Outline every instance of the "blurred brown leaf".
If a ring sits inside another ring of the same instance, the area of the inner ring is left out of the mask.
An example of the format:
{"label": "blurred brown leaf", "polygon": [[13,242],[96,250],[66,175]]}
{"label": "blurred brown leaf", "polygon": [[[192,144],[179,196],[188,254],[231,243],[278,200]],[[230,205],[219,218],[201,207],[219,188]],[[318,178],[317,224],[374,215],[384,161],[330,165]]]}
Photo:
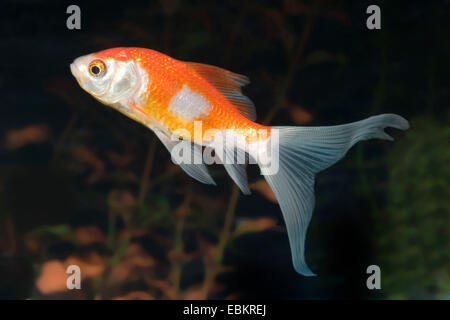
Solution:
{"label": "blurred brown leaf", "polygon": [[118,154],[117,152],[111,151],[113,152],[108,152],[107,155],[108,158],[111,163],[119,167],[123,167],[128,165],[129,164],[134,160],[135,156],[135,155],[130,153],[124,154]]}
{"label": "blurred brown leaf", "polygon": [[212,243],[208,241],[201,236],[197,234],[197,239],[199,251],[201,254],[202,259],[206,266],[207,267],[213,265],[214,265],[215,268],[215,259],[214,259],[217,253],[218,245],[217,243]]}
{"label": "blurred brown leaf", "polygon": [[170,299],[175,299],[175,293],[174,289],[168,281],[155,278],[145,273],[144,278],[144,279],[149,286],[157,288],[162,291],[165,296]]}
{"label": "blurred brown leaf", "polygon": [[41,272],[36,281],[36,286],[42,294],[48,294],[67,290],[67,286],[66,283],[69,276],[66,272],[68,265],[76,265],[80,268],[81,274],[81,280],[90,277],[95,277],[101,274],[105,267],[105,259],[101,257],[96,253],[92,253],[82,254],[75,254],[68,257],[65,261],[55,260],[50,260],[42,265]]}
{"label": "blurred brown leaf", "polygon": [[[224,292],[228,287],[225,283],[217,281],[214,281],[211,286],[210,291],[211,294],[220,293],[220,292]],[[218,274],[221,272],[217,271],[217,275]]]}
{"label": "blurred brown leaf", "polygon": [[141,237],[146,235],[150,232],[149,231],[147,228],[142,227],[130,226],[121,230],[118,237],[118,242],[123,241],[128,238],[128,239],[133,238]]}
{"label": "blurred brown leaf", "polygon": [[200,193],[193,193],[192,196],[192,203],[197,206],[201,208],[204,212],[209,214],[213,214],[216,212],[221,212],[226,209],[226,204],[225,204],[223,199],[219,197],[215,197],[213,198],[204,194]]}
{"label": "blurred brown leaf", "polygon": [[238,300],[243,299],[243,295],[241,293],[237,292],[234,292],[225,297],[225,300]]}
{"label": "blurred brown leaf", "polygon": [[217,274],[224,273],[232,272],[236,270],[236,268],[235,266],[227,265],[222,265],[224,264],[217,266],[216,269]]}
{"label": "blurred brown leaf", "polygon": [[75,230],[75,237],[77,241],[80,245],[85,246],[95,243],[106,243],[106,238],[104,234],[98,227],[94,226],[82,226],[84,227],[80,227]]}
{"label": "blurred brown leaf", "polygon": [[204,293],[203,286],[201,285],[194,285],[192,286],[191,286],[185,290],[184,289],[183,295],[185,300],[199,300],[204,299]]}
{"label": "blurred brown leaf", "polygon": [[178,250],[173,249],[171,250],[170,250],[168,254],[168,258],[172,261],[186,262],[191,260],[197,257],[198,256],[198,252],[196,251],[194,251],[190,253],[186,253]]}
{"label": "blurred brown leaf", "polygon": [[283,0],[283,9],[286,13],[298,15],[305,15],[310,13],[311,9],[303,3],[296,0]]}
{"label": "blurred brown leaf", "polygon": [[153,233],[153,238],[156,242],[157,244],[162,246],[166,248],[172,248],[173,246],[173,238],[170,237],[162,234],[155,233],[154,235]]}
{"label": "blurred brown leaf", "polygon": [[288,112],[290,115],[292,120],[297,124],[303,124],[311,122],[313,118],[311,114],[307,111],[301,107],[297,105],[292,104],[287,108]]}
{"label": "blurred brown leaf", "polygon": [[0,222],[0,254],[14,255],[16,252],[16,238],[14,224],[13,222],[9,217],[2,222]]}
{"label": "blurred brown leaf", "polygon": [[76,265],[80,267],[81,273],[81,278],[84,279],[88,277],[96,277],[100,275],[104,271],[106,264],[106,259],[102,257],[96,252],[90,252],[83,254],[75,254],[68,257],[64,262],[65,267],[72,265]]}
{"label": "blurred brown leaf", "polygon": [[[277,10],[271,9],[266,9],[266,7],[263,11],[270,22],[272,22],[276,26],[276,30],[269,29],[269,31],[273,37],[281,38],[280,39],[284,45],[286,53],[289,53],[293,47],[294,43],[294,36],[288,29],[288,25],[286,21],[285,17],[283,13]],[[267,26],[271,26],[271,23],[268,23]]]}
{"label": "blurred brown leaf", "polygon": [[248,232],[252,232],[263,231],[272,228],[276,226],[277,222],[275,219],[268,217],[260,217],[262,218],[250,219],[244,219],[239,223],[238,224],[236,228],[235,233],[237,235]]}
{"label": "blurred brown leaf", "polygon": [[112,211],[119,213],[123,215],[130,215],[136,207],[137,205],[136,199],[129,191],[125,190],[114,189],[109,192],[108,198],[108,204]]}
{"label": "blurred brown leaf", "polygon": [[30,125],[26,127],[19,129],[13,129],[7,132],[6,136],[4,140],[4,147],[8,150],[13,150],[21,148],[29,144],[41,143],[49,139],[50,135],[50,129],[47,125],[43,124],[36,124],[34,125]]}
{"label": "blurred brown leaf", "polygon": [[262,194],[265,197],[272,202],[277,203],[279,203],[278,202],[272,190],[265,180],[263,179],[261,179],[256,182],[249,185],[249,187],[253,190],[255,190]]}
{"label": "blurred brown leaf", "polygon": [[54,292],[62,291],[67,289],[66,283],[68,275],[66,273],[66,269],[61,261],[57,260],[50,260],[43,264],[40,274],[36,282],[36,286],[40,292],[44,294],[48,294]]}
{"label": "blurred brown leaf", "polygon": [[73,149],[73,156],[79,161],[87,164],[91,166],[93,170],[92,174],[87,178],[87,183],[94,183],[99,180],[99,179],[103,174],[105,170],[105,166],[102,160],[99,159],[92,150],[85,146],[78,146]]}
{"label": "blurred brown leaf", "polygon": [[126,251],[124,259],[118,265],[114,267],[110,275],[110,281],[113,283],[121,283],[127,280],[136,280],[143,276],[142,269],[144,268],[153,267],[157,262],[143,249],[141,245],[133,243],[129,245]]}
{"label": "blurred brown leaf", "polygon": [[60,97],[70,106],[75,109],[79,109],[87,101],[86,96],[79,94],[79,90],[73,90],[78,89],[78,85],[76,81],[72,79],[65,77],[54,77],[44,81],[44,85],[45,89],[54,94]]}
{"label": "blurred brown leaf", "polygon": [[109,276],[109,282],[113,284],[121,283],[125,281],[128,278],[131,271],[132,266],[130,266],[130,264],[125,262],[121,262],[113,268]]}
{"label": "blurred brown leaf", "polygon": [[145,251],[141,245],[137,244],[132,244],[127,248],[126,253],[126,261],[134,265],[134,266],[145,267],[150,267],[155,265],[155,260]]}
{"label": "blurred brown leaf", "polygon": [[154,297],[149,294],[149,293],[142,291],[134,291],[126,294],[125,295],[113,298],[112,300],[154,300]]}
{"label": "blurred brown leaf", "polygon": [[184,218],[192,212],[190,205],[192,198],[192,193],[190,192],[188,192],[185,197],[185,198],[181,204],[175,209],[175,216],[178,218]]}
{"label": "blurred brown leaf", "polygon": [[33,254],[37,254],[38,253],[40,248],[40,244],[35,239],[31,239],[25,236],[24,243],[28,251]]}

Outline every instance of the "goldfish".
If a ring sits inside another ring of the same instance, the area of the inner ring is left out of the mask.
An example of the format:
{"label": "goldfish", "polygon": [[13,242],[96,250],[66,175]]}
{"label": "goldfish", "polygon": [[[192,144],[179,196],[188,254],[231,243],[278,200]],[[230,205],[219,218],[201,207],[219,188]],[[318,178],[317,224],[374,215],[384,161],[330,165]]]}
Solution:
{"label": "goldfish", "polygon": [[[256,122],[256,109],[251,100],[242,93],[242,87],[250,83],[248,77],[214,66],[193,62],[183,62],[151,49],[129,47],[120,47],[101,51],[76,58],[70,65],[71,72],[81,87],[100,102],[115,109],[153,131],[174,158],[174,154],[184,154],[175,161],[191,177],[203,183],[216,185],[208,171],[205,150],[214,150],[216,159],[224,165],[226,171],[244,194],[250,194],[245,165],[252,162],[259,165],[261,172],[278,201],[286,226],[294,270],[305,276],[314,276],[305,259],[305,245],[307,229],[311,220],[315,202],[314,186],[316,174],[332,165],[342,158],[353,145],[362,140],[375,139],[394,140],[383,130],[388,127],[404,130],[409,128],[409,122],[397,114],[381,114],[351,123],[333,126],[266,126]],[[230,136],[234,139],[223,139]]]}

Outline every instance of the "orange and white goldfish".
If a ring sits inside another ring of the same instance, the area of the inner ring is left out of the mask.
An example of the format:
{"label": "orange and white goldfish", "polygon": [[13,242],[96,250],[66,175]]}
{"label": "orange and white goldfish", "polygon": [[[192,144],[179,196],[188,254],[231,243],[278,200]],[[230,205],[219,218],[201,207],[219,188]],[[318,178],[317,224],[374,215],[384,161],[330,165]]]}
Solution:
{"label": "orange and white goldfish", "polygon": [[[173,156],[181,147],[193,153],[195,161],[178,161],[179,165],[193,178],[207,184],[215,184],[206,166],[202,147],[214,149],[229,175],[245,195],[250,193],[244,164],[251,159],[256,162],[278,201],[285,221],[295,270],[306,276],[314,275],[306,263],[304,250],[306,234],[314,206],[314,175],[340,160],[352,146],[359,141],[373,138],[393,140],[383,129],[390,127],[406,130],[409,126],[407,120],[396,114],[382,114],[349,124],[319,127],[271,127],[255,123],[256,115],[254,104],[241,92],[241,87],[249,83],[247,77],[211,65],[180,61],[153,50],[140,48],[113,48],[77,58],[70,66],[72,73],[82,88],[103,103],[117,110],[154,131]],[[224,133],[231,134],[238,142],[229,143],[222,138]],[[238,161],[227,161],[237,156]],[[199,124],[202,132],[196,132]]]}

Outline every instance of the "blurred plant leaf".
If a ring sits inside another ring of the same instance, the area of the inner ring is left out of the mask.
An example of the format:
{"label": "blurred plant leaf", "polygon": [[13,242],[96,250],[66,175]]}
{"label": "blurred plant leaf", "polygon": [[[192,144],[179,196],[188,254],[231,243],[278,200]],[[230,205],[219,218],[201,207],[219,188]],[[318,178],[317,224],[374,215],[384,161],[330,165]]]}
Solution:
{"label": "blurred plant leaf", "polygon": [[96,226],[84,226],[76,229],[75,230],[75,238],[78,244],[83,246],[87,246],[96,243],[106,243],[106,238],[103,232]]}
{"label": "blurred plant leaf", "polygon": [[297,124],[302,125],[300,124],[305,124],[311,122],[313,118],[311,114],[303,108],[297,105],[293,104],[289,104],[289,106],[287,110],[290,115],[292,120]]}
{"label": "blurred plant leaf", "polygon": [[13,221],[9,218],[5,218],[7,219],[0,219],[0,254],[4,254],[13,255],[16,253],[17,244],[16,246],[16,239]]}
{"label": "blurred plant leaf", "polygon": [[113,298],[112,300],[154,300],[154,297],[152,296],[148,293],[144,291],[133,291],[121,296]]}
{"label": "blurred plant leaf", "polygon": [[182,292],[183,298],[183,299],[188,300],[199,300],[204,299],[204,293],[203,286],[199,284],[197,284],[192,286],[191,286]]}
{"label": "blurred plant leaf", "polygon": [[278,222],[274,219],[270,217],[259,217],[261,218],[251,219],[240,219],[238,220],[236,230],[234,231],[234,235],[237,236],[252,232],[258,232],[267,230],[272,228],[276,226]]}
{"label": "blurred plant leaf", "polygon": [[154,258],[149,255],[142,247],[142,246],[136,243],[131,243],[125,250],[125,255],[121,262],[114,266],[109,276],[109,280],[111,283],[118,284],[122,283],[126,281],[135,281],[143,277],[143,272],[148,268],[155,266],[156,262]]}
{"label": "blurred plant leaf", "polygon": [[78,146],[72,149],[72,154],[73,152],[73,157],[79,161],[88,165],[92,168],[92,174],[86,179],[87,183],[91,184],[97,182],[103,175],[105,170],[105,166],[103,161],[96,156],[93,150],[85,146]]}
{"label": "blurred plant leaf", "polygon": [[73,265],[77,265],[80,269],[81,280],[92,277],[97,277],[102,273],[105,267],[105,259],[100,256],[97,253],[91,252],[90,253],[70,255],[65,261],[57,260],[49,260],[42,265],[40,274],[36,281],[36,286],[42,294],[48,294],[67,290],[66,284],[68,276],[66,272],[68,266]]}
{"label": "blurred plant leaf", "polygon": [[112,151],[111,151],[107,153],[107,156],[110,162],[115,165],[119,167],[123,167],[129,165],[135,158],[135,154],[131,153],[120,154],[116,152]]}
{"label": "blurred plant leaf", "polygon": [[276,26],[277,30],[272,32],[274,36],[275,36],[281,40],[284,46],[286,53],[289,54],[293,48],[295,36],[288,29],[288,25],[282,12],[274,9],[264,9],[264,12],[269,21],[273,23]]}
{"label": "blurred plant leaf", "polygon": [[104,270],[106,265],[107,259],[106,259],[95,252],[87,252],[89,253],[72,254],[64,261],[64,265],[66,268],[70,265],[76,265],[80,267],[82,280],[86,278],[95,277],[99,276]]}
{"label": "blurred plant leaf", "polygon": [[148,192],[143,205],[139,209],[137,214],[135,218],[134,224],[146,227],[151,227],[156,225],[163,226],[167,227],[173,225],[173,217],[171,212],[171,208],[168,200],[165,196],[158,194]]}
{"label": "blurred plant leaf", "polygon": [[25,236],[26,241],[36,244],[40,247],[47,247],[53,244],[64,241],[75,243],[75,236],[73,231],[70,225],[62,224],[64,225],[45,226],[39,227],[28,233]]}
{"label": "blurred plant leaf", "polygon": [[379,238],[376,242],[379,254],[379,260],[385,275],[383,290],[392,298],[443,298],[448,292],[446,288],[450,287],[450,204],[449,200],[450,178],[450,149],[448,145],[450,138],[450,126],[426,118],[411,120],[411,130],[392,146],[387,162],[390,174],[387,186],[386,211],[382,215],[379,211],[375,220],[378,222]]}
{"label": "blurred plant leaf", "polygon": [[270,187],[264,179],[261,179],[256,182],[249,185],[249,187],[253,190],[255,190],[262,194],[265,198],[272,202],[277,203],[279,203],[278,202],[273,192]]}
{"label": "blurred plant leaf", "polygon": [[108,204],[109,208],[115,212],[120,214],[127,219],[131,217],[133,211],[136,209],[137,205],[136,198],[127,190],[114,189],[109,192],[108,199]]}
{"label": "blurred plant leaf", "polygon": [[105,181],[106,180],[111,180],[115,182],[116,183],[122,184],[126,184],[139,185],[140,181],[139,177],[133,172],[129,170],[119,169],[118,170],[111,172],[104,176]]}
{"label": "blurred plant leaf", "polygon": [[303,62],[304,67],[322,63],[328,63],[332,62],[333,63],[344,64],[348,62],[348,57],[343,54],[335,53],[331,53],[321,50],[317,50],[312,52],[306,56]]}
{"label": "blurred plant leaf", "polygon": [[42,124],[36,124],[34,125],[30,125],[20,129],[13,129],[8,131],[4,139],[3,145],[5,149],[9,150],[13,150],[21,148],[29,144],[34,144],[41,143],[47,141],[50,137],[50,129],[48,125]]}
{"label": "blurred plant leaf", "polygon": [[66,283],[67,279],[66,269],[61,261],[57,260],[50,260],[43,264],[40,274],[36,281],[36,286],[41,293],[46,294],[62,291],[67,289]]}

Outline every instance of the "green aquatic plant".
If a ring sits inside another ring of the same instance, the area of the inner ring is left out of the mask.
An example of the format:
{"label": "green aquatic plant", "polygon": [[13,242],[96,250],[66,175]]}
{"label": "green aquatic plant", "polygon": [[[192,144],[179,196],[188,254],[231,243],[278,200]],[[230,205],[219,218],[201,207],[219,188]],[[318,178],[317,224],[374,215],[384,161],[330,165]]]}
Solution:
{"label": "green aquatic plant", "polygon": [[382,279],[382,287],[387,298],[394,299],[410,298],[414,299],[421,298],[448,299],[450,292],[450,214],[449,192],[450,182],[450,151],[449,147],[450,135],[450,127],[431,119],[422,118],[411,121],[411,129],[401,141],[397,141],[387,159],[387,165],[390,171],[386,192],[386,210],[378,219],[378,239],[376,243],[377,252],[381,261]]}

